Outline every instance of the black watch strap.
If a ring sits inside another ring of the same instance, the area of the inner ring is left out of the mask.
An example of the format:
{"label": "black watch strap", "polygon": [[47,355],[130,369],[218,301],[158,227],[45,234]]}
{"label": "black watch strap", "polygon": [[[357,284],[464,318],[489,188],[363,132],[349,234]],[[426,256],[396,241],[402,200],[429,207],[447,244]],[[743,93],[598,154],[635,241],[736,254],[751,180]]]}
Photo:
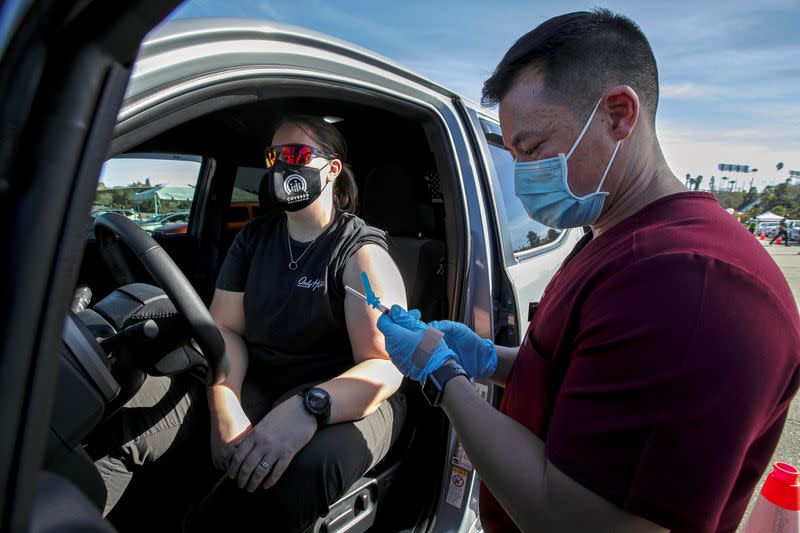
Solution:
{"label": "black watch strap", "polygon": [[453,359],[451,359],[429,375],[423,385],[423,394],[429,403],[434,407],[438,406],[441,402],[446,384],[452,379],[461,376],[469,377],[466,371]]}

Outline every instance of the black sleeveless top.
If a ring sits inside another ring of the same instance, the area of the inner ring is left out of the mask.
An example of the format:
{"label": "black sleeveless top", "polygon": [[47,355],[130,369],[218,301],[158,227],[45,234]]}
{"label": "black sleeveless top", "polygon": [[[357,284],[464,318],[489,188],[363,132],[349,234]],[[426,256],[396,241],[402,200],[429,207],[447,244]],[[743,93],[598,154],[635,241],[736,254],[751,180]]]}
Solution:
{"label": "black sleeveless top", "polygon": [[292,254],[298,265],[295,271],[289,269],[290,258],[286,215],[256,218],[246,225],[235,238],[219,274],[216,287],[223,290],[244,293],[245,339],[249,356],[247,379],[261,384],[278,394],[304,383],[331,379],[354,365],[352,350],[345,322],[343,273],[346,264],[356,251],[365,244],[376,244],[389,251],[385,232],[369,226],[355,215],[337,211],[333,222],[313,243],[299,260],[308,244],[291,240]]}

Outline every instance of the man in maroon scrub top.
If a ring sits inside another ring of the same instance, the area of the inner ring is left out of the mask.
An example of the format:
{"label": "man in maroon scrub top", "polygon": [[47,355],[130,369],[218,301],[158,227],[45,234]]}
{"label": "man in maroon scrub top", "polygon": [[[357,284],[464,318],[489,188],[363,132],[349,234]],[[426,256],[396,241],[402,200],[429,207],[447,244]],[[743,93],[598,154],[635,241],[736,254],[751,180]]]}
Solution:
{"label": "man in maroon scrub top", "polygon": [[[520,348],[503,348],[481,339],[462,324],[445,321],[430,324],[445,333],[443,340],[426,348],[430,356],[421,363],[410,354],[418,354],[428,326],[397,306],[378,322],[395,365],[416,380],[440,384],[444,408],[485,485],[481,489],[481,519],[486,531],[735,531],[753,491],[776,446],[800,378],[797,306],[782,274],[760,244],[708,194],[686,190],[667,165],[655,132],[659,80],[654,55],[642,31],[630,20],[603,10],[568,14],[548,20],[514,43],[483,88],[483,104],[498,104],[504,144],[515,158],[516,193],[531,218],[554,228],[591,228],[546,288]],[[499,412],[481,399],[453,359],[471,376],[506,387]]]}

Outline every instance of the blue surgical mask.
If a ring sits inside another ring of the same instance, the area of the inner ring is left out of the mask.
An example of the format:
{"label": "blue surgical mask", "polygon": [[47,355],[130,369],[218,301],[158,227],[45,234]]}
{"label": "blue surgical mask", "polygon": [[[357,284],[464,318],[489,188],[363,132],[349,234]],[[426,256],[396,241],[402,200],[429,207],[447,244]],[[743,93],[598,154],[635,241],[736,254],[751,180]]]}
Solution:
{"label": "blue surgical mask", "polygon": [[621,141],[617,142],[610,159],[595,191],[579,198],[570,190],[567,179],[568,175],[567,161],[574,151],[585,134],[603,98],[600,98],[572,147],[566,155],[562,153],[555,157],[529,162],[516,162],[514,167],[515,189],[516,195],[521,201],[529,217],[549,227],[563,229],[592,225],[599,217],[602,211],[607,192],[599,192],[602,186],[619,148]]}

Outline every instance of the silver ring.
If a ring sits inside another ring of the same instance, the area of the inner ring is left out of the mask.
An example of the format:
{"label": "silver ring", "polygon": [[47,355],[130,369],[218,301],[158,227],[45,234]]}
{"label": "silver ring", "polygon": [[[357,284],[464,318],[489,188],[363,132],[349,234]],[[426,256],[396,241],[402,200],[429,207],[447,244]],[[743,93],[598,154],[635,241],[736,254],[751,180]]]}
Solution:
{"label": "silver ring", "polygon": [[270,470],[268,469],[272,466],[271,463],[263,459],[258,463],[258,467],[263,469],[266,470]]}

